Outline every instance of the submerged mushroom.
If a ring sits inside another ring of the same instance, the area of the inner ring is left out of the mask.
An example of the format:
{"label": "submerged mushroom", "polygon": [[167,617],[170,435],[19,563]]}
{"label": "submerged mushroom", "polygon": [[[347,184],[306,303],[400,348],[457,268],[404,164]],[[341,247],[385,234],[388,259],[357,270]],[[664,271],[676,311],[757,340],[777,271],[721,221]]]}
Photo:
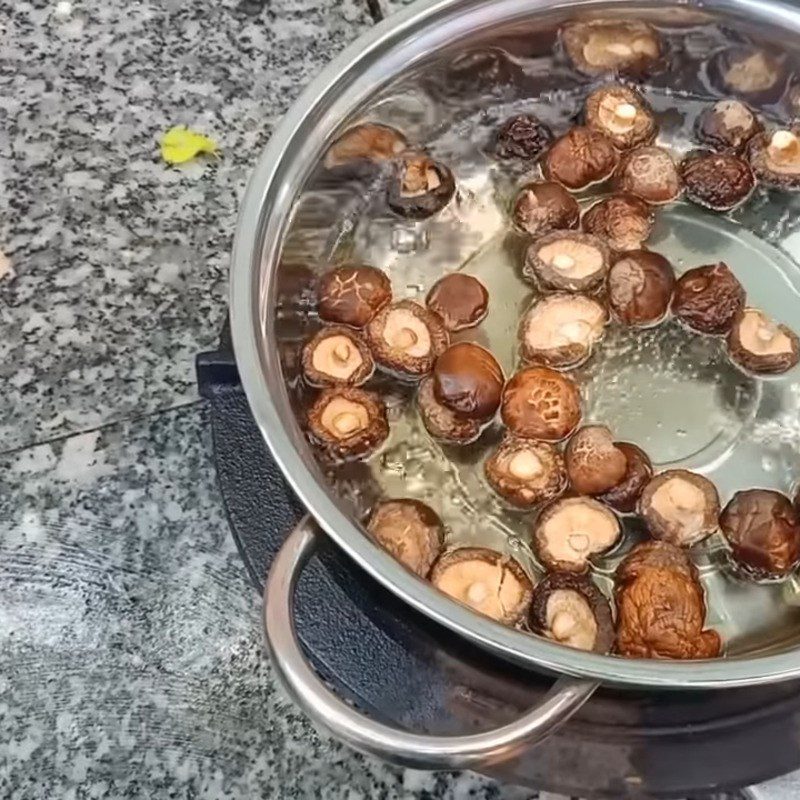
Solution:
{"label": "submerged mushroom", "polygon": [[658,253],[644,250],[634,250],[626,253],[615,261],[608,274],[607,284],[609,305],[615,317],[625,324],[636,327],[648,327],[656,324],[664,318],[668,312],[676,281],[674,272],[669,261]]}
{"label": "submerged mushroom", "polygon": [[440,518],[429,506],[417,500],[411,499],[397,499],[380,502],[372,512],[367,528],[372,537],[399,561],[421,577],[427,577],[434,562],[441,552],[444,538],[444,527]]}
{"label": "submerged mushroom", "polygon": [[383,308],[368,325],[366,335],[376,362],[386,370],[400,377],[417,380],[430,372],[436,359],[449,345],[449,336],[440,317],[411,300],[404,300]]}
{"label": "submerged mushroom", "polygon": [[455,182],[453,174],[447,166],[423,154],[418,153],[405,156],[397,162],[393,178],[389,183],[387,202],[391,209],[401,216],[413,219],[424,219],[438,212],[448,204],[455,191]]}
{"label": "submerged mushroom", "polygon": [[748,141],[761,131],[763,127],[754,112],[743,103],[734,99],[725,99],[717,102],[703,111],[697,119],[695,129],[699,141],[717,150],[728,150],[735,153],[741,153],[745,148]]}
{"label": "submerged mushroom", "polygon": [[662,53],[662,45],[658,34],[654,28],[644,22],[633,20],[598,19],[590,21],[569,23],[561,29],[561,38],[566,52],[574,67],[584,74],[592,76],[611,71],[638,75],[653,71]]}
{"label": "submerged mushroom", "polygon": [[677,198],[681,191],[681,183],[677,167],[669,151],[660,147],[650,145],[639,147],[624,154],[615,173],[615,188],[620,191],[630,193],[653,205],[669,203]]}
{"label": "submerged mushroom", "polygon": [[605,553],[618,543],[622,535],[621,523],[610,509],[597,501],[586,497],[570,497],[556,500],[543,510],[534,524],[532,542],[535,555],[546,569],[557,571],[582,572],[588,570],[591,558]]}
{"label": "submerged mushroom", "polygon": [[675,286],[671,307],[673,314],[694,331],[709,334],[723,334],[729,331],[745,303],[745,290],[730,269],[723,261],[713,265],[707,265],[691,269],[681,275]]}
{"label": "submerged mushroom", "polygon": [[644,489],[639,501],[639,512],[644,519],[650,533],[653,537],[681,547],[689,547],[701,541],[719,528],[720,502],[716,487],[705,477],[687,470],[677,469],[663,472],[651,479]]}
{"label": "submerged mushroom", "polygon": [[773,55],[760,48],[749,46],[736,46],[717,52],[710,60],[708,66],[708,74],[712,82],[723,92],[733,94],[748,101],[760,104],[773,102],[777,100],[785,89],[787,78],[785,59],[780,55]]}
{"label": "submerged mushroom", "polygon": [[748,156],[752,170],[757,178],[766,185],[787,190],[800,190],[800,125],[794,125],[788,129],[779,129],[770,134],[764,133],[756,135],[748,144]]}
{"label": "submerged mushroom", "polygon": [[417,405],[424,425],[429,434],[436,439],[452,444],[467,444],[476,440],[482,432],[482,422],[466,417],[460,416],[437,401],[434,392],[434,382],[432,377],[428,376],[421,381],[417,395]]}
{"label": "submerged mushroom", "polygon": [[435,283],[427,295],[426,302],[428,309],[441,317],[447,330],[454,332],[478,325],[485,317],[488,311],[489,294],[486,288],[477,278],[457,271],[445,276]]}
{"label": "submerged mushroom", "polygon": [[581,650],[602,653],[609,652],[614,642],[615,633],[611,608],[606,598],[588,577],[569,572],[555,572],[546,576],[534,589],[530,617],[530,626],[532,631],[562,644]]}
{"label": "submerged mushroom", "polygon": [[532,114],[521,114],[512,117],[505,121],[496,134],[494,150],[496,156],[503,159],[520,159],[530,161],[536,161],[550,144],[553,138],[551,130],[539,118]]}
{"label": "submerged mushroom", "polygon": [[693,581],[699,582],[699,573],[688,552],[684,549],[665,541],[655,540],[648,540],[634,546],[617,567],[615,574],[616,580],[621,583],[628,583],[637,579],[648,570],[655,569],[678,572]]}
{"label": "submerged mushroom", "polygon": [[319,331],[304,345],[301,358],[303,374],[307,382],[313,386],[343,385],[358,386],[367,381],[374,371],[374,362],[370,351],[365,341],[350,329],[338,326],[326,326]]}
{"label": "submerged mushroom", "polygon": [[537,300],[521,321],[518,333],[522,358],[525,362],[563,369],[574,368],[588,359],[595,345],[602,337],[608,317],[605,307],[595,299],[582,294],[558,293],[544,296]]}
{"label": "submerged mushroom", "polygon": [[467,342],[460,342],[450,346],[438,358],[433,370],[433,390],[437,401],[460,416],[481,421],[491,418],[499,407],[505,379],[502,369],[492,354],[484,348],[476,344]]}
{"label": "submerged mushroom", "polygon": [[647,454],[636,445],[625,442],[614,442],[614,446],[623,453],[626,459],[626,469],[623,478],[615,485],[606,491],[596,495],[597,499],[605,503],[621,513],[631,513],[635,511],[643,489],[651,479],[653,472],[652,465]]}
{"label": "submerged mushroom", "polygon": [[331,458],[342,459],[364,456],[375,450],[387,438],[389,431],[385,405],[377,394],[353,387],[331,387],[323,390],[307,412],[307,425],[312,438]]}
{"label": "submerged mushroom", "polygon": [[552,232],[539,238],[528,247],[523,266],[523,273],[526,278],[535,282],[547,289],[557,289],[569,291],[589,291],[601,284],[608,270],[610,261],[610,249],[600,238],[589,234],[561,230]]}
{"label": "submerged mushroom", "polygon": [[563,458],[555,447],[549,444],[520,438],[507,433],[502,442],[486,461],[484,468],[487,479],[494,490],[505,499],[520,508],[529,508],[554,499],[562,493],[567,483]]}
{"label": "submerged mushroom", "polygon": [[576,200],[558,183],[550,181],[543,181],[528,184],[522,187],[516,196],[512,206],[512,220],[514,225],[520,232],[534,236],[539,236],[558,229],[569,229],[577,227],[580,215],[580,209]]}
{"label": "submerged mushroom", "polygon": [[542,170],[545,178],[559,183],[573,191],[579,191],[609,178],[617,166],[619,157],[612,141],[604,134],[587,127],[578,126],[571,129],[555,141],[548,151],[542,163]]}
{"label": "submerged mushroom", "polygon": [[787,496],[764,488],[737,492],[723,510],[720,519],[721,529],[731,548],[733,558],[742,569],[756,579],[776,579],[788,576],[800,563],[800,517]]}
{"label": "submerged mushroom", "polygon": [[587,126],[606,135],[618,149],[625,149],[649,143],[656,137],[657,127],[654,114],[650,106],[638,92],[624,85],[610,84],[596,89],[587,97],[584,108],[585,122]]}
{"label": "submerged mushroom", "polygon": [[620,193],[612,195],[592,205],[584,214],[581,221],[582,228],[585,232],[605,239],[613,250],[619,251],[638,250],[650,236],[654,222],[654,215],[651,207],[643,200],[631,194]]}
{"label": "submerged mushroom", "polygon": [[402,133],[392,127],[375,123],[363,123],[349,129],[331,145],[325,156],[324,163],[328,169],[359,161],[377,162],[389,160],[397,156],[407,148],[407,142]]}
{"label": "submerged mushroom", "polygon": [[774,322],[765,312],[754,308],[746,308],[735,320],[728,337],[728,351],[731,359],[745,370],[759,374],[781,374],[793,368],[800,359],[800,339],[788,326]]}
{"label": "submerged mushroom", "polygon": [[609,429],[601,425],[590,425],[582,428],[575,433],[567,445],[565,456],[567,470],[572,488],[579,494],[595,495],[609,490],[617,485],[623,480],[627,470],[627,460],[624,452],[617,446]]}
{"label": "submerged mushroom", "polygon": [[717,211],[730,211],[744,203],[750,196],[755,186],[753,173],[747,161],[732,153],[700,152],[691,153],[681,161],[679,169],[686,195],[690,200],[704,207]]}
{"label": "submerged mushroom", "polygon": [[365,327],[378,311],[391,301],[392,293],[390,280],[386,274],[380,270],[369,266],[340,266],[332,269],[322,275],[317,285],[318,313],[322,320],[358,328]]}
{"label": "submerged mushroom", "polygon": [[429,580],[441,591],[463,604],[495,620],[508,625],[513,625],[522,620],[529,610],[532,594],[532,584],[521,565],[510,557],[491,550],[480,548],[460,548],[443,554],[435,564]]}
{"label": "submerged mushroom", "polygon": [[579,390],[574,382],[562,374],[546,367],[531,367],[520,370],[506,383],[502,397],[501,412],[503,421],[510,431],[520,437],[548,441],[559,441],[567,437],[579,424],[581,417],[581,403]]}

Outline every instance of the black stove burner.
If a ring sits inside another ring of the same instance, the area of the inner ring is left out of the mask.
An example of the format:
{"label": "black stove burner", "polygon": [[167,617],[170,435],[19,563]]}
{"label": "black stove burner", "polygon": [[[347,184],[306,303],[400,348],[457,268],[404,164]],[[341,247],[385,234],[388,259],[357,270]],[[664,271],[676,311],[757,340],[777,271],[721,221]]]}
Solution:
{"label": "black stove burner", "polygon": [[[598,692],[574,718],[526,757],[494,768],[492,776],[511,783],[586,798],[682,798],[739,789],[800,767],[800,685],[792,684],[718,692],[647,693],[609,689]],[[366,712],[389,723],[432,733],[465,733],[507,723],[539,701],[553,679],[497,660],[406,606],[369,577],[328,541],[307,567],[297,589],[297,632],[319,673],[340,693]],[[224,332],[220,351],[199,355],[197,363],[200,392],[210,403],[217,474],[233,535],[254,585],[261,591],[269,565],[285,536],[301,517],[302,509],[285,484],[253,420],[236,371],[228,337]]]}

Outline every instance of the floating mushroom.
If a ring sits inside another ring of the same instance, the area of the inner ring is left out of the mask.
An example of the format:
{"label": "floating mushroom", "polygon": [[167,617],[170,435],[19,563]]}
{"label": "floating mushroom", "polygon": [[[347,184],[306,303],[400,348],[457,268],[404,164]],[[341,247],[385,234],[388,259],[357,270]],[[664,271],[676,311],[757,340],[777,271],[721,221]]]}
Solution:
{"label": "floating mushroom", "polygon": [[453,332],[476,326],[485,318],[488,311],[489,296],[485,286],[476,278],[457,271],[445,276],[435,283],[425,299],[428,309],[441,317],[447,330]]}
{"label": "floating mushroom", "polygon": [[460,416],[483,421],[492,417],[500,405],[504,382],[504,377],[502,369],[492,354],[484,348],[476,344],[467,342],[460,342],[450,346],[437,359],[433,372],[433,386],[434,394],[438,402]]}
{"label": "floating mushroom", "polygon": [[505,121],[496,134],[494,150],[495,155],[503,159],[519,159],[527,161],[536,161],[551,143],[553,138],[551,130],[539,118],[532,114],[521,114],[512,117]]}
{"label": "floating mushroom", "polygon": [[614,316],[625,324],[635,327],[648,327],[656,324],[662,320],[668,312],[676,281],[674,272],[668,260],[659,254],[644,250],[634,250],[624,254],[613,263],[608,275],[607,284],[609,305]]}
{"label": "floating mushroom", "polygon": [[682,160],[679,169],[687,198],[702,206],[717,211],[730,211],[745,203],[752,193],[755,186],[753,173],[747,161],[732,153],[701,152],[693,152]]}
{"label": "floating mushroom", "polygon": [[654,28],[644,22],[633,20],[598,19],[590,21],[569,23],[561,29],[561,39],[567,54],[575,68],[581,72],[591,76],[613,71],[637,75],[645,74],[655,69],[661,56],[662,48],[660,37]]}
{"label": "floating mushroom", "polygon": [[709,60],[708,73],[712,82],[723,92],[735,95],[747,101],[759,104],[775,102],[784,91],[787,80],[787,70],[784,57],[780,55],[774,55],[759,47],[747,46],[735,46],[718,52]]}
{"label": "floating mushroom", "polygon": [[748,145],[748,156],[751,167],[757,179],[769,186],[792,191],[800,190],[800,126],[793,126],[789,129],[779,129],[770,134],[763,133],[755,136]]}
{"label": "floating mushroom", "polygon": [[616,172],[614,180],[615,188],[622,192],[630,193],[653,205],[666,204],[676,199],[681,191],[681,183],[677,167],[669,151],[660,147],[649,145],[635,148],[623,155]]}
{"label": "floating mushroom", "polygon": [[592,205],[584,214],[581,221],[582,228],[585,232],[605,239],[613,250],[620,251],[639,250],[651,234],[654,222],[653,210],[645,201],[631,194],[620,193],[612,195]]}
{"label": "floating mushroom", "polygon": [[320,318],[326,321],[361,328],[367,325],[377,312],[391,301],[392,294],[390,281],[387,275],[380,270],[369,266],[341,266],[332,269],[321,276],[317,286],[318,310]]}
{"label": "floating mushroom", "polygon": [[349,129],[331,145],[325,156],[324,163],[328,169],[358,161],[379,162],[389,160],[397,156],[407,148],[407,141],[401,132],[389,126],[373,123],[363,123]]}
{"label": "floating mushroom", "polygon": [[713,265],[707,265],[688,270],[678,280],[675,286],[671,307],[673,313],[692,330],[707,334],[723,334],[729,331],[738,315],[743,309],[745,301],[745,291],[728,266],[723,261]]}
{"label": "floating mushroom", "polygon": [[522,272],[526,278],[535,282],[544,288],[571,291],[590,291],[602,283],[608,271],[610,262],[610,251],[607,245],[599,238],[590,234],[562,230],[553,232],[539,238],[527,248]]}
{"label": "floating mushroom", "polygon": [[596,495],[597,499],[607,504],[620,513],[630,513],[635,511],[642,491],[651,478],[653,473],[652,465],[647,454],[636,445],[625,442],[614,442],[614,446],[623,453],[626,459],[626,470],[622,480],[606,491]]}
{"label": "floating mushroom", "polygon": [[345,385],[359,386],[367,381],[374,371],[374,361],[366,342],[351,329],[340,326],[326,326],[319,331],[304,345],[301,358],[303,374],[307,382],[313,386]]}
{"label": "floating mushroom", "polygon": [[567,470],[572,488],[579,494],[595,495],[610,490],[624,479],[628,466],[625,454],[615,443],[609,428],[599,425],[591,425],[579,429],[572,437],[567,446],[565,456]]}
{"label": "floating mushroom", "polygon": [[545,178],[559,183],[573,191],[578,191],[605,180],[611,176],[617,166],[619,157],[612,141],[604,134],[587,127],[574,127],[556,140],[547,152],[542,163],[542,170]]}
{"label": "floating mushroom", "polygon": [[452,173],[448,167],[440,162],[435,161],[426,155],[417,153],[406,155],[397,161],[393,179],[389,182],[387,202],[391,209],[401,216],[413,219],[424,219],[437,213],[447,205],[455,192],[455,181]]}
{"label": "floating mushroom", "polygon": [[755,113],[743,103],[734,99],[725,99],[717,102],[703,111],[697,119],[695,129],[696,135],[700,142],[718,150],[742,153],[747,144],[763,127]]}
{"label": "floating mushroom", "polygon": [[618,149],[626,149],[650,143],[656,137],[657,127],[654,114],[649,105],[639,93],[633,89],[619,84],[611,84],[596,89],[587,98],[584,109],[585,122],[588,127],[607,136]]}
{"label": "floating mushroom", "polygon": [[550,181],[543,181],[528,184],[522,187],[516,196],[512,206],[512,220],[514,225],[520,232],[534,236],[539,236],[558,229],[566,230],[577,227],[580,215],[580,209],[576,200],[558,183]]}
{"label": "floating mushroom", "polygon": [[793,368],[800,358],[800,339],[788,326],[774,322],[765,312],[754,308],[746,308],[735,320],[728,337],[728,351],[732,360],[744,369],[757,374],[781,374]]}
{"label": "floating mushroom", "polygon": [[482,429],[482,422],[458,415],[440,403],[436,398],[434,392],[434,382],[432,377],[428,376],[421,381],[417,395],[417,404],[424,426],[431,436],[444,442],[461,445],[473,442],[480,436]]}

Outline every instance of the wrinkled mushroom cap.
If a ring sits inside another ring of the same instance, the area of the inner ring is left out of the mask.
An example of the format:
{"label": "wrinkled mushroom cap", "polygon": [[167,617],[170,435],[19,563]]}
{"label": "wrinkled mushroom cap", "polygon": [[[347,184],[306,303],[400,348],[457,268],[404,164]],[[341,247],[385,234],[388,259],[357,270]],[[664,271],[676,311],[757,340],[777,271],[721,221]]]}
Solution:
{"label": "wrinkled mushroom cap", "polygon": [[618,149],[624,149],[648,143],[655,138],[657,127],[653,111],[641,95],[627,86],[612,84],[595,89],[588,97],[585,104],[585,118],[587,126],[606,135]]}
{"label": "wrinkled mushroom cap", "polygon": [[675,286],[671,307],[673,313],[686,325],[696,331],[709,334],[723,334],[729,331],[734,321],[743,308],[745,300],[745,291],[728,266],[723,261],[713,265],[706,265],[689,270],[680,276]]}
{"label": "wrinkled mushroom cap", "polygon": [[730,211],[745,202],[750,196],[755,186],[755,180],[748,162],[736,155],[728,153],[697,152],[689,155],[680,163],[680,174],[687,197],[697,204],[716,211]]}
{"label": "wrinkled mushroom cap", "polygon": [[669,151],[660,147],[649,145],[636,148],[623,155],[615,176],[615,188],[620,191],[630,193],[654,205],[669,203],[677,198],[681,191],[681,182],[677,167]]}
{"label": "wrinkled mushroom cap", "polygon": [[580,215],[580,208],[574,197],[560,184],[550,181],[529,183],[521,188],[515,198],[512,208],[512,220],[514,225],[520,232],[533,236],[539,236],[558,229],[571,229],[577,227]]}
{"label": "wrinkled mushroom cap", "polygon": [[553,136],[548,126],[532,114],[521,114],[512,117],[505,121],[496,134],[494,151],[496,156],[503,159],[521,159],[531,161],[536,161],[552,141]]}
{"label": "wrinkled mushroom cap", "polygon": [[620,585],[635,580],[648,570],[655,569],[680,572],[688,578],[695,582],[699,582],[699,573],[686,550],[666,541],[658,540],[648,540],[634,546],[617,567],[615,574],[616,582]]}
{"label": "wrinkled mushroom cap", "polygon": [[412,153],[404,156],[397,162],[393,177],[389,183],[387,201],[391,209],[400,215],[413,219],[424,219],[438,212],[446,206],[455,192],[455,178],[447,166],[422,153]]}
{"label": "wrinkled mushroom cap", "polygon": [[789,128],[776,130],[771,133],[757,134],[748,144],[748,156],[751,167],[756,177],[765,184],[789,190],[800,190],[800,126],[794,125]]}
{"label": "wrinkled mushroom cap", "polygon": [[385,125],[373,123],[365,123],[354,126],[343,133],[341,137],[334,142],[327,152],[324,161],[326,167],[331,168],[356,161],[364,160],[376,162],[392,159],[404,151],[408,144],[402,133],[395,129]]}
{"label": "wrinkled mushroom cap", "polygon": [[618,258],[610,269],[607,280],[608,302],[614,316],[626,325],[638,327],[649,327],[661,321],[668,312],[676,281],[675,274],[669,261],[658,253],[644,250],[635,250],[626,253]]}
{"label": "wrinkled mushroom cap", "polygon": [[545,178],[559,183],[572,191],[578,191],[605,180],[615,171],[619,157],[612,141],[602,133],[587,127],[578,126],[571,129],[556,140],[547,152],[542,162],[542,170]]}
{"label": "wrinkled mushroom cap", "polygon": [[438,402],[435,397],[432,377],[428,376],[421,381],[417,395],[417,404],[424,425],[429,434],[435,438],[453,444],[467,444],[476,440],[482,432],[482,422],[458,415]]}
{"label": "wrinkled mushroom cap", "polygon": [[601,239],[590,234],[562,230],[553,232],[541,237],[530,245],[526,253],[523,271],[525,277],[536,282],[545,288],[569,291],[588,291],[601,284],[608,270],[610,261],[610,249]]}
{"label": "wrinkled mushroom cap", "polygon": [[570,440],[567,446],[565,455],[568,474],[573,489],[580,494],[597,494],[608,490],[615,486],[625,477],[627,462],[624,452],[617,447],[608,428],[601,425],[591,425],[579,429]]}
{"label": "wrinkled mushroom cap", "polygon": [[651,207],[641,199],[631,194],[615,194],[596,203],[585,212],[581,221],[582,228],[585,232],[606,239],[611,248],[618,251],[636,250],[641,248],[652,232],[654,217]]}
{"label": "wrinkled mushroom cap", "polygon": [[612,20],[594,20],[567,24],[561,29],[561,38],[568,56],[577,69],[587,75],[594,75],[612,71],[641,74],[653,68],[660,57],[662,48],[658,33],[649,25],[640,21]]}
{"label": "wrinkled mushroom cap", "polygon": [[348,328],[336,326],[327,326],[318,331],[304,346],[301,359],[303,374],[307,382],[313,386],[343,385],[358,386],[367,381],[374,371],[374,362],[366,342]]}
{"label": "wrinkled mushroom cap", "polygon": [[499,407],[505,379],[501,368],[494,356],[486,349],[476,344],[467,342],[460,342],[452,345],[439,356],[433,370],[433,390],[437,401],[458,415],[477,420],[486,420],[493,416]]}
{"label": "wrinkled mushroom cap", "polygon": [[322,275],[317,286],[318,312],[321,319],[328,322],[346,325],[357,328],[364,328],[379,310],[391,301],[392,294],[390,281],[387,275],[380,270],[369,266],[340,266],[332,269]]}
{"label": "wrinkled mushroom cap", "polygon": [[427,296],[426,303],[428,309],[441,317],[447,330],[454,332],[477,325],[484,319],[488,311],[489,294],[486,288],[477,278],[457,271],[445,276],[434,284]]}
{"label": "wrinkled mushroom cap", "polygon": [[653,473],[651,462],[646,453],[635,445],[625,442],[615,442],[615,447],[623,453],[626,459],[626,470],[622,479],[614,486],[598,495],[597,499],[607,504],[620,513],[630,513],[636,510],[638,501],[645,486],[649,481]]}
{"label": "wrinkled mushroom cap", "polygon": [[762,130],[762,126],[754,112],[738,99],[723,99],[705,109],[697,119],[696,128],[696,135],[701,142],[719,150],[729,150],[736,153],[742,152],[750,139]]}
{"label": "wrinkled mushroom cap", "polygon": [[793,368],[800,358],[800,342],[797,335],[785,325],[777,324],[763,311],[753,308],[746,308],[735,320],[728,338],[728,347],[731,358],[744,369],[759,374],[781,374]]}

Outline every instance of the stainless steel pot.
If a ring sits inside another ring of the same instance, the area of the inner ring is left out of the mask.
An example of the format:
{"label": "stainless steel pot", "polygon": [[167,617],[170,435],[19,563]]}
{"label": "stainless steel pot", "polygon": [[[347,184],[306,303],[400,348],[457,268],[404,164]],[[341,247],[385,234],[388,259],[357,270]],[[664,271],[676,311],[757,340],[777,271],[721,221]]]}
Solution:
{"label": "stainless steel pot", "polygon": [[[526,666],[560,675],[547,702],[510,727],[474,737],[440,739],[397,731],[359,716],[350,706],[332,696],[308,666],[294,634],[292,619],[292,591],[302,566],[312,552],[317,534],[310,518],[288,537],[270,575],[265,598],[266,631],[275,667],[297,701],[319,724],[359,749],[393,761],[421,766],[479,767],[494,759],[510,756],[521,743],[540,739],[583,704],[601,682],[662,689],[730,688],[800,678],[800,657],[789,634],[782,648],[718,660],[689,663],[619,659],[574,650],[502,626],[469,611],[410,574],[370,540],[326,484],[297,423],[283,375],[275,331],[276,279],[282,247],[292,219],[294,201],[319,159],[345,121],[355,118],[378,88],[431,54],[487,37],[488,32],[539,19],[562,20],[584,11],[639,14],[658,13],[670,20],[662,5],[649,7],[623,2],[562,3],[552,0],[522,3],[517,0],[421,0],[361,37],[325,69],[288,112],[257,165],[244,198],[235,239],[231,285],[231,323],[237,363],[253,414],[274,456],[313,520],[371,575],[413,607],[494,654]],[[785,3],[748,0],[712,0],[702,6],[704,12],[720,14],[790,38],[800,36],[800,11]],[[691,10],[683,3],[678,14]]]}

